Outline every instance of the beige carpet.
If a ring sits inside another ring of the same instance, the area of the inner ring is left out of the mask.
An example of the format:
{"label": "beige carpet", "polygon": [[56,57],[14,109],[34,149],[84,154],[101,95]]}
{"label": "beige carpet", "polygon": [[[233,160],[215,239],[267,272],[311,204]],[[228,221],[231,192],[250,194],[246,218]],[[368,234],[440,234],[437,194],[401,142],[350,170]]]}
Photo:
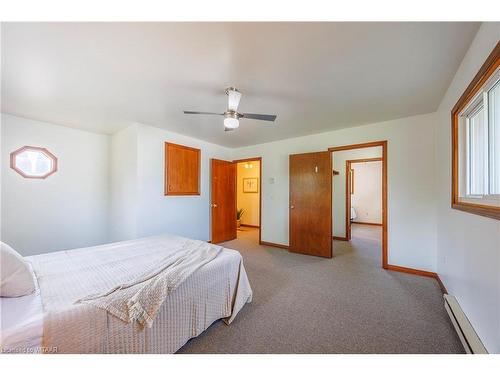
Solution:
{"label": "beige carpet", "polygon": [[223,245],[238,250],[242,253],[254,294],[254,300],[243,309],[230,327],[219,321],[198,337],[189,341],[179,352],[184,353],[462,353],[463,349],[444,309],[441,293],[436,281],[432,279],[383,270],[380,266],[380,228],[354,225],[352,242],[334,241],[334,259],[326,259],[289,253],[285,250],[258,245],[258,230],[247,228],[237,233],[239,238]]}

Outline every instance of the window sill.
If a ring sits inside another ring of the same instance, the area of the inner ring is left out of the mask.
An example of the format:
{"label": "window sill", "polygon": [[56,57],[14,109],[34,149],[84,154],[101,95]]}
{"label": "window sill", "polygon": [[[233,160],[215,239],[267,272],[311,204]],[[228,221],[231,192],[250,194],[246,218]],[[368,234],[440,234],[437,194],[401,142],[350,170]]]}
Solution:
{"label": "window sill", "polygon": [[493,219],[500,220],[500,207],[491,206],[472,203],[462,201],[457,203],[452,203],[452,208],[455,209],[477,215],[488,217]]}
{"label": "window sill", "polygon": [[457,203],[466,203],[483,206],[486,207],[499,208],[500,210],[500,199],[496,198],[499,196],[488,195],[490,196],[469,196],[459,197],[459,202]]}

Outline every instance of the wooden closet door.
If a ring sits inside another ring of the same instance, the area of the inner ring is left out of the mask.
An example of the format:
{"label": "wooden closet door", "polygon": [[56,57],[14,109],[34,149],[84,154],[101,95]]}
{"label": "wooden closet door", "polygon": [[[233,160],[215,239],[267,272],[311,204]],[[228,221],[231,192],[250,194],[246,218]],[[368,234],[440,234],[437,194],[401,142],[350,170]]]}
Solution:
{"label": "wooden closet door", "polygon": [[332,257],[332,167],[330,151],[290,155],[289,164],[289,249],[292,252],[325,257]]}
{"label": "wooden closet door", "polygon": [[236,164],[232,162],[223,160],[211,159],[211,212],[212,232],[211,239],[212,243],[218,243],[228,241],[236,238],[237,234],[236,221]]}

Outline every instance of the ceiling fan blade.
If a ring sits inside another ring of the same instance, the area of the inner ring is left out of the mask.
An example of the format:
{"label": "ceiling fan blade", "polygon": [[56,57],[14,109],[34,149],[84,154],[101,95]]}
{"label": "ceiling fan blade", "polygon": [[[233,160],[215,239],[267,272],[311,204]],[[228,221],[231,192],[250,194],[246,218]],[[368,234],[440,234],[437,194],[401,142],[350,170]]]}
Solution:
{"label": "ceiling fan blade", "polygon": [[275,115],[256,114],[248,113],[243,113],[241,118],[252,119],[267,121],[275,121],[275,120],[277,116]]}
{"label": "ceiling fan blade", "polygon": [[229,89],[228,91],[227,89],[228,101],[228,109],[236,112],[241,98],[241,93],[235,89]]}
{"label": "ceiling fan blade", "polygon": [[223,113],[206,112],[198,111],[183,111],[185,115],[186,114],[194,114],[211,115],[223,115]]}

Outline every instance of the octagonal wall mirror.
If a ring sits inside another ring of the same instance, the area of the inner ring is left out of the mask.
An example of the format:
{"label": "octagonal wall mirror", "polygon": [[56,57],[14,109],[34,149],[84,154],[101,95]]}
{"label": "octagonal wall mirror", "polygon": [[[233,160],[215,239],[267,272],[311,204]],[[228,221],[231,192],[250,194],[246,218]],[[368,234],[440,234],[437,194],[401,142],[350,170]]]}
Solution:
{"label": "octagonal wall mirror", "polygon": [[30,146],[25,146],[13,151],[10,155],[10,167],[22,176],[26,178],[44,179],[57,171],[57,159],[50,151],[45,148]]}

